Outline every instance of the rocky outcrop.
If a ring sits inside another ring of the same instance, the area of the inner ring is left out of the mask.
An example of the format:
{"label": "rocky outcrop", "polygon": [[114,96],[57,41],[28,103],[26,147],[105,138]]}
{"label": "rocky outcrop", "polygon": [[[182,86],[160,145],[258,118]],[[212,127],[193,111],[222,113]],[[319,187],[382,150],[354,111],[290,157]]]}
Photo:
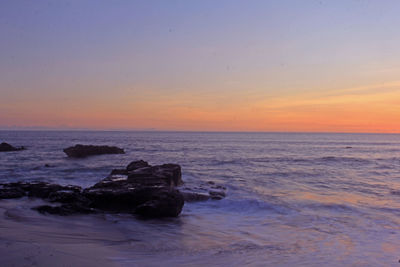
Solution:
{"label": "rocky outcrop", "polygon": [[126,171],[134,171],[134,170],[146,167],[150,167],[150,165],[146,162],[142,160],[138,160],[140,161],[133,161],[127,165],[129,166],[126,167]]}
{"label": "rocky outcrop", "polygon": [[155,166],[151,166],[146,162],[141,160],[132,162],[124,169],[114,169],[108,177],[95,185],[96,188],[113,186],[119,186],[123,185],[132,187],[143,186],[156,186],[175,187],[183,184],[181,172],[181,167],[176,164],[166,164]]}
{"label": "rocky outcrop", "polygon": [[67,155],[69,157],[77,158],[81,158],[95,155],[108,154],[123,154],[125,153],[123,149],[113,146],[105,146],[85,145],[78,144],[72,147],[69,147],[63,150]]}
{"label": "rocky outcrop", "polygon": [[0,152],[3,152],[18,151],[26,149],[23,147],[15,147],[7,143],[3,142],[0,145]]}
{"label": "rocky outcrop", "polygon": [[180,165],[174,164],[166,164],[155,166],[151,166],[146,162],[141,160],[132,162],[124,169],[114,169],[108,177],[102,180],[93,186],[84,190],[83,195],[92,202],[92,208],[111,211],[135,213],[147,217],[174,217],[179,215],[184,204],[183,195],[175,188],[183,184]]}
{"label": "rocky outcrop", "polygon": [[142,160],[132,162],[124,169],[113,169],[109,176],[92,187],[95,188],[111,188],[115,187],[130,188],[128,187],[135,188],[142,185],[151,186],[158,186],[171,188],[176,187],[186,202],[191,202],[211,200],[219,200],[225,197],[226,188],[211,181],[194,186],[183,186],[183,182],[181,176],[181,166],[174,164],[165,164],[157,166],[151,166],[146,162]]}
{"label": "rocky outcrop", "polygon": [[100,212],[117,213],[131,213],[146,217],[175,217],[180,214],[185,201],[198,201],[212,199],[222,199],[225,195],[224,188],[212,182],[193,188],[183,187],[181,168],[178,164],[167,164],[152,166],[143,161],[133,161],[124,169],[114,169],[109,176],[91,187],[84,189],[78,186],[64,186],[42,182],[32,183],[19,182],[4,184],[0,184],[0,199],[20,198],[24,196],[42,198],[50,203],[34,208],[42,213],[65,215],[80,213],[96,213]]}
{"label": "rocky outcrop", "polygon": [[[129,164],[125,170],[113,170],[111,175],[93,186],[85,189],[75,186],[64,186],[42,182],[32,183],[19,182],[4,184],[0,184],[0,199],[20,198],[24,196],[42,198],[50,203],[34,208],[42,213],[46,213],[62,215],[68,215],[78,213],[95,213],[100,212],[123,213],[131,213],[146,217],[175,217],[179,215],[184,204],[184,200],[182,194],[174,187],[183,183],[181,176],[181,167],[176,164],[167,164],[156,166],[150,166],[147,162],[141,161],[136,161]],[[121,177],[122,172],[125,176]]]}
{"label": "rocky outcrop", "polygon": [[[64,186],[42,182],[34,182],[30,183],[26,182],[13,182],[15,183],[0,184],[0,199],[7,199],[24,197],[25,196],[30,197],[41,198],[47,200],[61,202],[56,197],[57,194],[74,194],[79,195],[81,191],[81,188],[77,186]],[[71,199],[70,202],[75,202],[75,199]]]}
{"label": "rocky outcrop", "polygon": [[91,188],[84,190],[83,195],[90,200],[92,208],[110,212],[125,213],[132,213],[141,215],[147,217],[175,217],[179,215],[184,204],[184,201],[183,197],[178,190],[161,187],[143,187],[129,188],[120,187],[116,188]]}

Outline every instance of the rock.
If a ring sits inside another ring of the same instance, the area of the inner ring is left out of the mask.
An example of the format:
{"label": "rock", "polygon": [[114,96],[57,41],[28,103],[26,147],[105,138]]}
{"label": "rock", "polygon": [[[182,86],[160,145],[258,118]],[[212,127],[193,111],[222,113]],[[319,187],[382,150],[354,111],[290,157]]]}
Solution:
{"label": "rock", "polygon": [[119,175],[126,175],[126,176],[128,175],[128,171],[125,169],[113,169],[110,174],[110,176]]}
{"label": "rock", "polygon": [[19,188],[1,188],[0,191],[0,199],[5,199],[20,198],[26,195],[24,190],[23,190]]}
{"label": "rock", "polygon": [[208,194],[204,193],[193,192],[189,192],[185,191],[187,192],[181,192],[182,195],[184,199],[184,201],[189,202],[206,201],[210,199],[212,197]]}
{"label": "rock", "polygon": [[44,199],[48,199],[50,195],[60,191],[65,191],[80,192],[81,188],[77,186],[63,186],[55,184],[51,184],[43,182],[35,182],[31,183],[19,182],[14,182],[16,183],[3,184],[0,190],[0,198],[12,198],[10,197],[5,197],[8,195],[17,197],[21,197],[26,195],[30,197],[35,197]]}
{"label": "rock", "polygon": [[68,190],[60,190],[62,191],[57,191],[53,192],[48,195],[48,199],[50,202],[67,203],[79,203],[85,205],[90,205],[90,201],[81,194],[81,192],[72,191]]}
{"label": "rock", "polygon": [[67,155],[68,157],[81,158],[94,155],[109,154],[123,154],[125,153],[123,149],[113,146],[104,146],[84,145],[78,144],[72,147],[69,147],[63,150]]}
{"label": "rock", "polygon": [[177,217],[181,212],[185,201],[202,201],[212,199],[220,199],[225,197],[225,189],[214,183],[207,183],[193,189],[189,188],[183,188],[179,191],[176,187],[183,184],[181,176],[181,167],[176,164],[167,164],[152,166],[143,161],[134,161],[129,164],[126,169],[114,169],[109,176],[92,186],[83,190],[78,186],[64,186],[42,182],[27,183],[23,182],[0,184],[0,198],[16,198],[25,196],[41,198],[49,202],[49,205],[44,205],[34,208],[41,213],[47,214],[68,215],[80,213],[94,213],[98,212],[117,213],[129,213],[151,218],[160,217]]}
{"label": "rock", "polygon": [[51,214],[64,215],[71,215],[74,213],[71,210],[61,206],[53,206],[47,205],[44,205],[40,206],[31,208],[38,211],[43,214],[47,213]]}
{"label": "rock", "polygon": [[133,188],[117,187],[114,188],[91,188],[84,190],[84,196],[90,200],[92,208],[118,213],[122,212],[127,213],[133,213],[137,206],[151,199],[151,195],[155,188],[145,188],[137,189]]}
{"label": "rock", "polygon": [[211,190],[210,189],[209,194],[211,198],[212,199],[219,200],[225,197],[226,195],[224,191],[220,190]]}
{"label": "rock", "polygon": [[180,165],[174,164],[165,164],[156,166],[152,166],[142,160],[132,162],[124,169],[116,169],[112,171],[110,175],[93,186],[82,191],[85,197],[91,201],[91,208],[113,212],[119,212],[132,213],[147,217],[173,217],[179,215],[184,204],[184,196],[173,187],[183,184]]}
{"label": "rock", "polygon": [[182,195],[179,191],[172,189],[174,190],[166,190],[158,192],[153,195],[152,199],[140,205],[136,208],[135,213],[146,217],[177,217],[181,212],[182,208],[184,204],[184,199]]}
{"label": "rock", "polygon": [[181,167],[176,164],[162,164],[164,165],[144,167],[128,172],[128,181],[135,183],[150,185],[156,186],[154,185],[171,186],[178,186],[183,184],[181,177]]}
{"label": "rock", "polygon": [[0,144],[0,152],[3,152],[18,151],[26,149],[23,147],[15,147],[7,143],[4,142]]}
{"label": "rock", "polygon": [[132,187],[145,186],[160,186],[173,187],[178,186],[183,184],[181,171],[181,167],[176,164],[166,164],[154,166],[149,165],[147,162],[141,160],[132,162],[128,165],[126,169],[114,169],[107,178],[104,179],[95,185],[96,188],[107,187],[111,186],[113,187],[117,186],[119,187],[124,184]]}
{"label": "rock", "polygon": [[90,188],[84,191],[85,197],[91,201],[91,208],[103,210],[110,212],[127,213],[134,213],[149,217],[175,217],[179,215],[184,204],[184,200],[183,197],[178,190],[161,187],[144,187],[140,188],[96,189]]}
{"label": "rock", "polygon": [[133,161],[129,164],[128,165],[126,168],[127,171],[130,172],[128,171],[133,171],[137,169],[145,167],[149,167],[150,165],[146,162],[142,160],[138,160],[140,161]]}
{"label": "rock", "polygon": [[57,192],[67,190],[65,191],[70,191],[71,186],[61,186],[56,184],[40,183],[37,183],[33,184],[29,184],[29,185],[26,189],[28,196],[40,198],[47,199],[53,194]]}
{"label": "rock", "polygon": [[43,206],[34,207],[33,209],[38,211],[43,214],[47,214],[46,213],[50,214],[59,215],[63,216],[76,214],[78,213],[82,214],[86,214],[95,213],[95,211],[85,206],[79,205],[75,203],[71,203],[73,204],[64,204],[59,206],[41,205]]}

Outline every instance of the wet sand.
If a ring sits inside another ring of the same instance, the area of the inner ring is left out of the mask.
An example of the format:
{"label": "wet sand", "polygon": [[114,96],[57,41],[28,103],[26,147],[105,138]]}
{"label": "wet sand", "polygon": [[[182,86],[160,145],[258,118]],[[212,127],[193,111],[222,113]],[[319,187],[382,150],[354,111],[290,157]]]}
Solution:
{"label": "wet sand", "polygon": [[29,209],[29,207],[39,203],[39,201],[23,200],[2,200],[0,204],[0,253],[2,266],[116,266],[112,259],[116,256],[117,252],[113,247],[122,237],[108,227],[107,231],[100,231],[103,226],[105,230],[107,225],[102,225],[100,217],[86,216],[71,216],[67,217],[55,216],[47,216],[39,214],[35,211]]}

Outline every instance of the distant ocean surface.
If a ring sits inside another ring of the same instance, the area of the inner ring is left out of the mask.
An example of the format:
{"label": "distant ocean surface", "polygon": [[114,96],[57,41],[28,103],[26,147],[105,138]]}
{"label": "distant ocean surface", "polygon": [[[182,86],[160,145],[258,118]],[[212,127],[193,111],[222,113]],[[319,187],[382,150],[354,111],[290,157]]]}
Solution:
{"label": "distant ocean surface", "polygon": [[[0,257],[2,266],[11,266],[20,253],[25,253],[22,261],[27,265],[42,265],[52,257],[56,258],[53,266],[75,265],[74,262],[100,266],[336,266],[400,266],[400,135],[380,134],[250,133],[152,132],[39,131],[0,131],[0,142],[7,142],[15,146],[26,146],[26,151],[0,153],[0,183],[16,181],[43,181],[87,187],[106,177],[112,169],[124,167],[131,161],[142,159],[152,164],[175,163],[182,165],[183,179],[188,186],[195,186],[201,182],[214,181],[227,187],[227,196],[224,200],[186,203],[179,218],[139,221],[130,215],[80,215],[66,217],[43,215],[31,210],[32,200],[0,200]],[[68,159],[62,149],[76,144],[114,145],[125,149],[125,155],[103,155],[80,159]]]}

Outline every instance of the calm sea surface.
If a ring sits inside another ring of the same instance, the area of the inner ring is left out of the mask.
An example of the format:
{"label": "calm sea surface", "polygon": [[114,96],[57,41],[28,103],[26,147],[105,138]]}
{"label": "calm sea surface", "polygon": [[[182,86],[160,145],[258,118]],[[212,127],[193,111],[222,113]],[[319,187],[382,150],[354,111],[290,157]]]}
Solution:
{"label": "calm sea surface", "polygon": [[[27,151],[0,153],[0,183],[15,181],[32,181],[36,180],[87,187],[106,177],[113,168],[125,167],[130,161],[142,159],[153,165],[165,163],[177,163],[182,166],[183,178],[187,186],[194,186],[211,180],[227,187],[227,196],[224,200],[193,203],[186,203],[180,218],[140,221],[129,215],[83,215],[66,217],[41,215],[29,209],[37,200],[0,200],[0,259],[10,267],[21,248],[31,253],[26,262],[33,265],[52,255],[70,263],[77,259],[87,260],[88,265],[99,263],[112,266],[202,266],[210,265],[227,266],[319,266],[323,265],[368,266],[399,266],[400,252],[400,135],[275,133],[129,132],[19,131],[0,131],[0,140],[18,146],[26,146]],[[68,159],[61,149],[77,144],[115,145],[125,149],[126,154],[96,156],[83,159]]]}

